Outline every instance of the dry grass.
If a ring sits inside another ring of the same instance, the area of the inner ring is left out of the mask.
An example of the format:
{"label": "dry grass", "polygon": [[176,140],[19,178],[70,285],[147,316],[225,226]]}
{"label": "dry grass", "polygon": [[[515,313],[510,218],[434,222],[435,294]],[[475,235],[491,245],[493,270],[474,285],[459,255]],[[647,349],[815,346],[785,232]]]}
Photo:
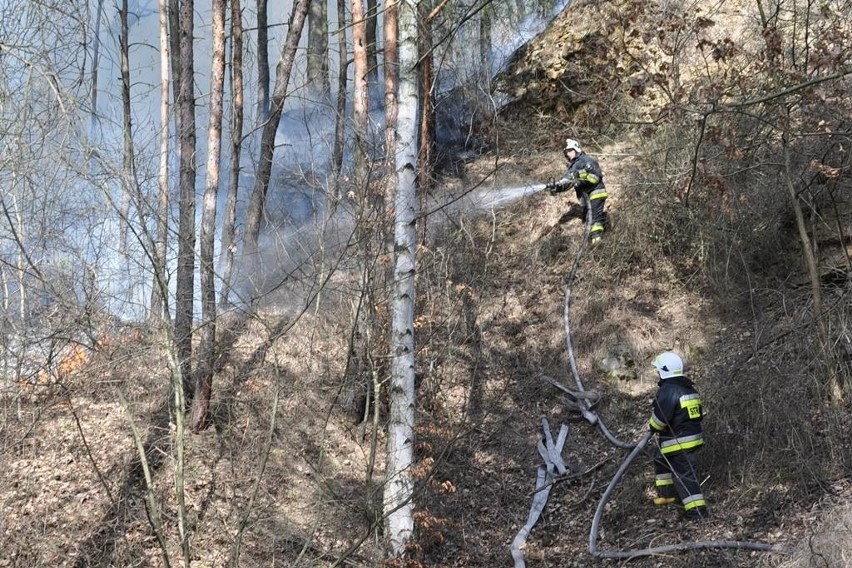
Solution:
{"label": "dry grass", "polygon": [[[745,552],[707,551],[630,562],[638,567],[842,566],[849,548],[848,473],[852,413],[847,405],[826,404],[829,374],[848,372],[848,360],[831,367],[817,341],[809,291],[804,287],[785,203],[778,195],[777,180],[764,173],[739,173],[739,164],[723,160],[698,173],[687,206],[684,181],[691,170],[696,132],[682,123],[661,121],[640,134],[623,133],[604,108],[652,122],[647,100],[632,105],[607,85],[607,95],[569,122],[565,101],[553,100],[553,115],[532,104],[523,109],[524,123],[495,121],[490,127],[491,153],[458,169],[457,179],[441,180],[435,200],[479,185],[487,190],[541,183],[564,172],[559,143],[566,135],[578,136],[601,162],[608,186],[611,229],[601,245],[586,254],[572,292],[571,321],[579,368],[587,386],[604,394],[597,410],[620,439],[637,439],[644,431],[656,379],[647,364],[658,351],[675,348],[687,357],[706,405],[708,442],[700,463],[714,519],[706,525],[685,527],[675,511],[655,509],[648,501],[653,476],[647,455],[636,461],[605,514],[601,548],[624,549],[705,539],[758,540],[797,548],[790,561]],[[573,386],[565,351],[563,285],[581,237],[580,222],[557,223],[574,196],[540,193],[501,209],[473,215],[446,208],[428,217],[429,239],[420,253],[417,287],[417,532],[408,566],[500,566],[509,562],[509,543],[525,521],[532,499],[541,416],[571,426],[564,457],[583,475],[558,483],[525,551],[532,565],[589,567],[588,529],[598,498],[625,455],[576,414],[555,389],[538,378],[544,373]],[[272,309],[236,329],[215,381],[214,428],[187,438],[186,498],[193,566],[225,566],[243,526],[240,566],[331,566],[354,544],[349,566],[379,566],[384,552],[379,526],[384,423],[375,433],[349,398],[350,379],[365,392],[370,376],[345,377],[355,288],[343,271],[317,305],[292,321],[298,310]],[[173,565],[180,556],[176,516],[174,421],[168,410],[168,371],[161,337],[144,336],[93,359],[61,383],[8,391],[2,401],[0,492],[0,566],[161,566],[160,553],[142,501],[146,490],[128,422],[116,391],[122,390],[145,444]],[[848,289],[826,291],[828,330],[839,345],[849,336]],[[605,376],[597,363],[615,350],[627,357],[632,373],[620,380]],[[302,301],[304,295],[284,293],[288,301]]]}
{"label": "dry grass", "polygon": [[[852,549],[852,513],[845,498],[828,497],[815,506],[812,514],[804,519],[808,524],[805,536],[792,558],[777,564],[777,568],[808,568],[813,567],[842,568],[852,564],[850,553]],[[838,495],[848,496],[850,490],[843,481],[831,489]]]}
{"label": "dry grass", "polygon": [[[703,528],[685,531],[673,512],[655,510],[646,500],[651,483],[650,461],[640,458],[619,489],[605,518],[601,547],[613,550],[706,537],[793,543],[809,524],[822,490],[842,473],[847,411],[824,407],[818,364],[808,358],[807,303],[781,313],[771,294],[741,294],[721,304],[703,264],[684,270],[681,255],[665,247],[665,235],[679,225],[659,224],[654,200],[643,200],[629,155],[636,151],[625,145],[601,149],[600,157],[612,187],[612,229],[603,244],[585,256],[570,311],[579,366],[588,387],[605,393],[598,411],[617,435],[629,441],[643,432],[655,380],[646,364],[657,350],[675,347],[687,355],[708,407],[708,444],[701,463],[715,520]],[[580,223],[556,224],[572,197],[553,198],[541,192],[502,210],[435,225],[434,239],[422,254],[418,290],[418,527],[412,566],[492,566],[506,563],[510,541],[526,518],[531,501],[540,416],[572,427],[564,456],[585,476],[555,486],[546,513],[531,534],[526,551],[531,563],[586,566],[593,562],[586,552],[588,523],[605,484],[624,456],[567,406],[556,390],[537,378],[542,372],[572,385],[565,355],[563,277],[572,263],[581,232]],[[304,315],[286,335],[263,347],[278,320],[252,321],[238,333],[215,383],[215,428],[187,439],[187,500],[195,565],[220,567],[228,561],[238,528],[246,521],[240,566],[329,566],[354,542],[364,541],[350,561],[361,567],[379,564],[382,537],[375,529],[380,491],[382,434],[378,433],[374,483],[367,478],[372,431],[339,405],[349,314],[346,302],[329,297],[327,307]],[[7,419],[2,529],[7,538],[7,561],[21,565],[161,565],[141,499],[144,491],[126,417],[111,388],[122,388],[148,447],[172,560],[178,558],[171,420],[163,411],[168,375],[156,337],[101,359],[68,388],[73,412],[59,389],[20,403],[20,413]],[[550,169],[562,170],[555,151],[533,161],[528,154],[506,155],[494,187],[541,179]],[[669,566],[759,566],[769,559],[723,551],[686,554],[667,559]],[[595,361],[624,345],[636,369],[635,379],[605,379]],[[468,183],[490,170],[490,164],[471,164]],[[274,393],[279,399],[274,430],[270,428]],[[814,539],[820,551],[828,551],[830,540]],[[95,465],[108,481],[109,493],[100,484]],[[96,459],[87,458],[83,437]],[[648,567],[657,560],[633,562]]]}

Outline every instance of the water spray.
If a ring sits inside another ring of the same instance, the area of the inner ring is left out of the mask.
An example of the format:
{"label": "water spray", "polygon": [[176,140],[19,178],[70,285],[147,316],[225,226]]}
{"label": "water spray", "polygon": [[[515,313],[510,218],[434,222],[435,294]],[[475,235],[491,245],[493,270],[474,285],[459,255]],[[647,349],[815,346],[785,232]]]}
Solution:
{"label": "water spray", "polygon": [[476,208],[481,209],[499,209],[521,199],[535,194],[545,189],[547,184],[534,184],[515,187],[503,188],[492,190],[483,190],[479,192],[473,197],[473,201]]}

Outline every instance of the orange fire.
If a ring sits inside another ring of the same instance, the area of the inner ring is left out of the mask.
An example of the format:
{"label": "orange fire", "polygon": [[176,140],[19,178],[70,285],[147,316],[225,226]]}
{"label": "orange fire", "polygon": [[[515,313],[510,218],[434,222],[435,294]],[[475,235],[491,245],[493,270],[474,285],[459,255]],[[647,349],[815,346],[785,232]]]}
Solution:
{"label": "orange fire", "polygon": [[34,381],[29,382],[40,385],[55,384],[64,381],[90,362],[92,350],[88,347],[76,342],[72,342],[61,349],[55,358],[55,362],[49,362],[39,369]]}

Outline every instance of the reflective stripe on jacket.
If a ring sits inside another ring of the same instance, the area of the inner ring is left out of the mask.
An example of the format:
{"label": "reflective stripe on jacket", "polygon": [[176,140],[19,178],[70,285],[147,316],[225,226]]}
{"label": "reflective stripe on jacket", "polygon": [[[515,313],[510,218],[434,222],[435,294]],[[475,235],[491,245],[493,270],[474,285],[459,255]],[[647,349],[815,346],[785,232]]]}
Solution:
{"label": "reflective stripe on jacket", "polygon": [[660,451],[665,455],[694,450],[703,445],[704,441],[702,425],[703,410],[700,396],[689,379],[682,376],[660,380],[658,390],[653,405],[653,410],[648,423],[652,431],[659,434]]}
{"label": "reflective stripe on jacket", "polygon": [[563,179],[572,180],[576,182],[576,190],[578,194],[585,193],[590,194],[590,199],[598,199],[607,197],[606,190],[603,180],[603,173],[597,161],[593,158],[585,154],[580,154],[570,165]]}

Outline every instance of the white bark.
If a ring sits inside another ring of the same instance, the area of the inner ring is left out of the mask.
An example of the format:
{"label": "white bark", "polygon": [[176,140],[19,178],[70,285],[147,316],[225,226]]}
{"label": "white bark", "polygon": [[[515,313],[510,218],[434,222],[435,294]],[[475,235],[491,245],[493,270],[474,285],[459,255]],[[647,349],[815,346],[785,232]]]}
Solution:
{"label": "white bark", "polygon": [[416,70],[417,54],[417,26],[415,5],[402,1],[399,5],[399,107],[396,156],[397,185],[395,200],[395,292],[392,309],[391,346],[392,352],[390,406],[388,434],[387,481],[384,498],[387,532],[392,552],[396,555],[402,555],[413,531],[413,481],[411,473],[413,458],[415,414],[414,371],[414,329],[416,226],[418,207],[416,192],[417,158],[417,125],[418,95]]}
{"label": "white bark", "polygon": [[171,87],[169,68],[170,53],[168,31],[168,8],[165,0],[158,0],[159,20],[161,100],[160,105],[160,126],[159,151],[158,186],[157,231],[155,245],[155,254],[154,279],[152,291],[152,315],[157,318],[169,319],[169,311],[167,307],[166,261],[169,223],[170,191],[169,185],[170,119],[169,91]]}
{"label": "white bark", "polygon": [[203,201],[199,257],[200,265],[202,322],[198,361],[196,371],[196,395],[193,400],[192,431],[198,432],[206,428],[209,422],[209,411],[213,374],[212,362],[214,357],[216,328],[216,314],[214,248],[220,175],[221,142],[224,90],[225,50],[225,0],[213,0],[212,11],[213,49],[211,63],[210,104],[207,151],[206,180]]}
{"label": "white bark", "polygon": [[232,41],[231,54],[231,86],[230,90],[232,94],[231,109],[230,156],[230,176],[222,224],[220,261],[222,268],[222,281],[219,302],[222,306],[229,302],[236,250],[236,221],[241,163],[244,111],[243,45],[242,9],[240,0],[231,0],[231,35]]}

